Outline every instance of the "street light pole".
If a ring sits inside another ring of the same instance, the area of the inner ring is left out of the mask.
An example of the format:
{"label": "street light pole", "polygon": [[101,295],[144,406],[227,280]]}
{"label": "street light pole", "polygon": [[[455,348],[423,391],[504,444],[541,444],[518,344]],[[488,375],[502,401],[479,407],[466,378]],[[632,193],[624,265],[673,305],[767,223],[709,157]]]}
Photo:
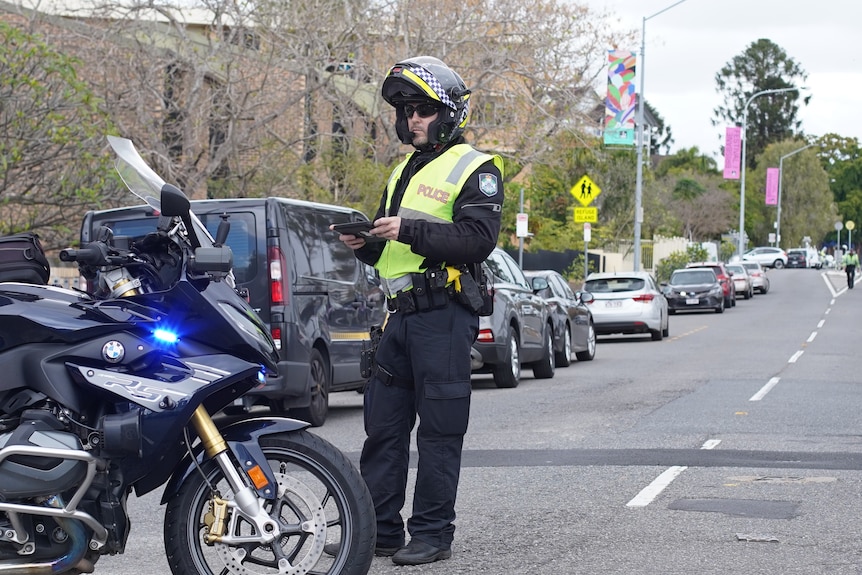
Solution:
{"label": "street light pole", "polygon": [[781,226],[781,206],[782,190],[783,168],[783,163],[784,159],[794,155],[815,145],[817,143],[812,143],[797,149],[785,155],[780,157],[779,168],[778,195],[777,202],[776,231],[776,246],[780,248],[781,247],[780,242],[781,236],[780,232]]}
{"label": "street light pole", "polygon": [[800,87],[790,87],[788,88],[762,90],[754,94],[747,100],[745,105],[741,133],[741,159],[740,210],[738,234],[738,254],[740,258],[744,252],[745,239],[744,223],[745,205],[745,189],[746,159],[746,143],[747,139],[746,135],[748,114],[748,108],[752,101],[760,96],[768,94],[774,94],[792,91],[799,91]]}
{"label": "street light pole", "polygon": [[645,30],[647,21],[661,14],[686,1],[687,0],[679,0],[673,4],[647,17],[643,17],[642,24],[641,49],[640,53],[641,57],[639,68],[640,87],[638,97],[638,108],[636,116],[637,130],[637,152],[634,229],[634,271],[640,271],[641,247],[642,202],[643,174],[644,117],[644,111],[645,43]]}

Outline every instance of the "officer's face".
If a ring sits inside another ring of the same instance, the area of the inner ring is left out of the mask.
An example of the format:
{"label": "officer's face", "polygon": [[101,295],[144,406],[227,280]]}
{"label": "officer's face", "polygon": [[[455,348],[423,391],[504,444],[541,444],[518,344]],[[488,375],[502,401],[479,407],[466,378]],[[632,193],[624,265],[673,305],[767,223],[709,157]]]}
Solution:
{"label": "officer's face", "polygon": [[404,114],[407,119],[408,129],[413,135],[413,139],[412,144],[417,147],[428,143],[428,127],[439,116],[439,106],[425,102],[404,103]]}

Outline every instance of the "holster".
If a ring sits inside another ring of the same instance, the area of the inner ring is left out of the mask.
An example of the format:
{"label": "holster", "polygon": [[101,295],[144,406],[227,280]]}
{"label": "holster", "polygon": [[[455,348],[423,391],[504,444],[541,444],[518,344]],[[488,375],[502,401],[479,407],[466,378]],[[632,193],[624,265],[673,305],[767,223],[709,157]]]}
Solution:
{"label": "holster", "polygon": [[374,326],[370,328],[370,339],[367,341],[363,341],[360,357],[360,373],[362,378],[366,379],[370,378],[373,373],[376,366],[376,353],[383,331],[382,326]]}
{"label": "holster", "polygon": [[482,269],[481,264],[474,264],[467,266],[458,266],[462,272],[459,277],[460,291],[456,290],[456,300],[474,313],[480,316],[490,316],[493,312],[493,294],[489,286],[489,282],[487,277]]}

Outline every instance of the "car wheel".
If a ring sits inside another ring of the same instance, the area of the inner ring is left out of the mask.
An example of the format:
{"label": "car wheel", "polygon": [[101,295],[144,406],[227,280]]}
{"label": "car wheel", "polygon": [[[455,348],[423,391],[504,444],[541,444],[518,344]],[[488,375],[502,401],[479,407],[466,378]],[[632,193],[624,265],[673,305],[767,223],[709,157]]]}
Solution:
{"label": "car wheel", "polygon": [[662,322],[660,316],[659,329],[654,330],[650,330],[651,340],[654,341],[661,341],[663,338],[663,331],[661,327]]}
{"label": "car wheel", "polygon": [[784,262],[780,259],[778,259],[773,262],[773,267],[776,269],[782,269],[784,266]]}
{"label": "car wheel", "polygon": [[292,409],[292,415],[296,418],[308,422],[315,428],[323,425],[328,414],[328,395],[330,387],[329,376],[330,371],[326,361],[317,349],[312,349],[309,360],[309,373],[312,381],[311,386],[311,397],[309,407]]}
{"label": "car wheel", "polygon": [[544,351],[540,360],[532,365],[532,370],[535,378],[540,379],[552,378],[555,372],[554,351],[553,346],[552,329],[552,325],[547,325],[545,331]]}
{"label": "car wheel", "polygon": [[587,349],[583,351],[577,352],[575,354],[578,361],[591,361],[594,359],[596,350],[596,336],[593,324],[590,322],[588,330],[587,343]]}
{"label": "car wheel", "polygon": [[501,388],[513,388],[517,387],[520,381],[521,372],[520,361],[520,350],[518,340],[513,328],[509,335],[506,357],[504,362],[493,367],[493,377],[496,387]]}
{"label": "car wheel", "polygon": [[668,319],[665,327],[662,331],[662,336],[666,338],[667,337],[669,337],[669,319]]}
{"label": "car wheel", "polygon": [[719,313],[720,314],[724,312],[725,306],[725,302],[723,298],[720,301],[719,305],[715,308],[715,313]]}
{"label": "car wheel", "polygon": [[571,329],[569,325],[566,325],[564,330],[563,339],[563,350],[559,352],[555,352],[554,360],[556,367],[566,367],[570,365],[572,352],[572,342]]}

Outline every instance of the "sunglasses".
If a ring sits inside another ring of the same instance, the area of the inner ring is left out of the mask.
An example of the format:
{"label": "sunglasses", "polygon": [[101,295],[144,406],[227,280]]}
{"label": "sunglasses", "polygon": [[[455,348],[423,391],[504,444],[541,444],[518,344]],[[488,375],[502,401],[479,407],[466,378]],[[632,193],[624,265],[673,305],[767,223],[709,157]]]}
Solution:
{"label": "sunglasses", "polygon": [[416,104],[418,105],[408,104],[404,105],[403,110],[407,119],[411,118],[414,112],[421,118],[428,118],[436,114],[441,109],[437,105],[428,103]]}

